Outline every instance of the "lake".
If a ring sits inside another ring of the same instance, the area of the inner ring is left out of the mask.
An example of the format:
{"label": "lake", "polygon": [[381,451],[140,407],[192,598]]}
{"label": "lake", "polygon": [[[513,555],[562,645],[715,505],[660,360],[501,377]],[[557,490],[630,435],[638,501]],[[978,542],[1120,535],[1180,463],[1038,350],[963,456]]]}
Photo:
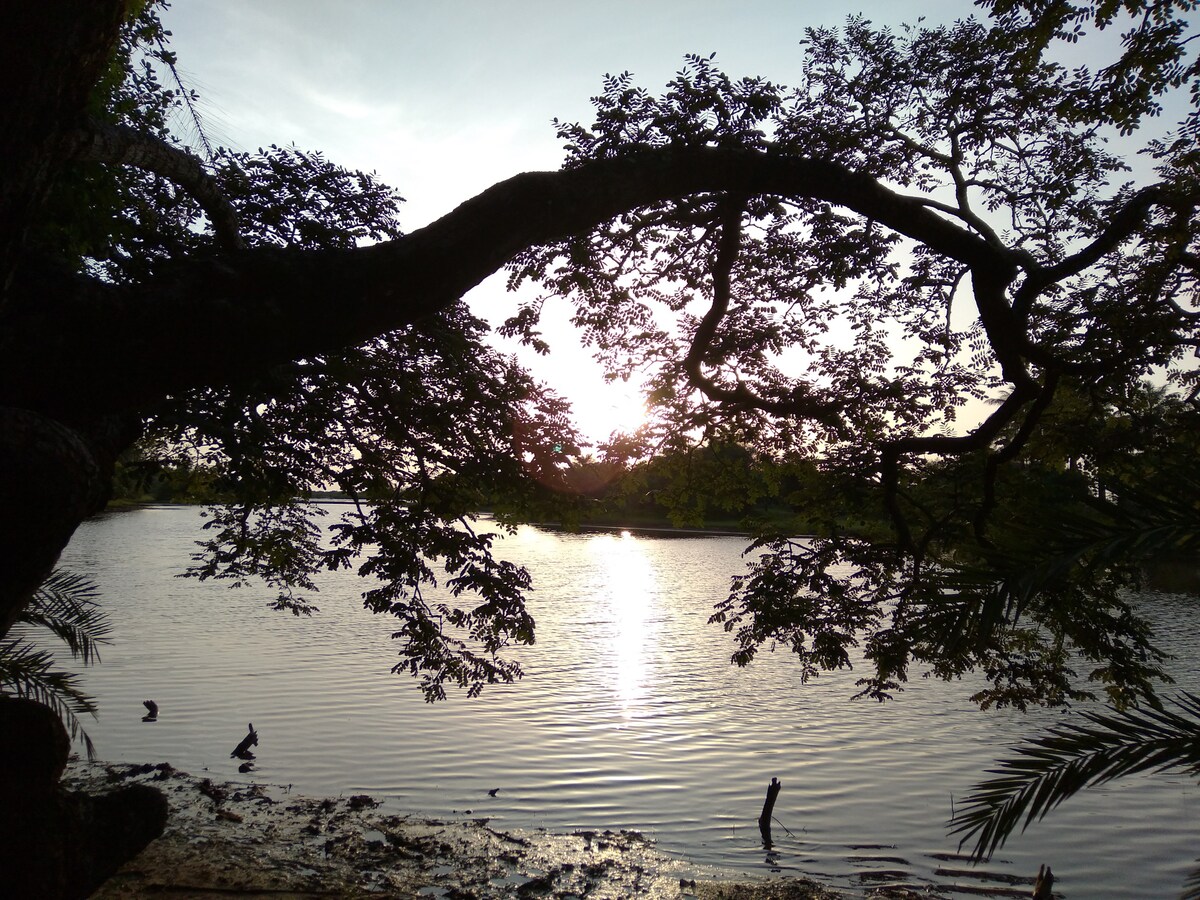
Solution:
{"label": "lake", "polygon": [[[789,652],[764,653],[745,670],[728,665],[732,638],[706,620],[742,562],[743,538],[557,532],[528,527],[501,542],[503,555],[530,568],[536,584],[529,605],[538,622],[538,643],[518,653],[527,674],[522,681],[430,705],[410,678],[393,674],[392,620],[362,610],[359,579],[344,573],[322,575],[317,616],[301,619],[265,608],[272,594],[179,578],[200,535],[201,509],[163,506],[110,512],[83,525],[63,556],[62,566],[96,579],[113,626],[112,642],[84,681],[101,706],[100,719],[85,724],[103,760],[167,762],[195,774],[289,785],[310,796],[368,793],[396,809],[443,817],[488,815],[499,828],[636,829],[655,839],[661,850],[697,863],[757,874],[797,873],[852,890],[894,881],[977,887],[998,884],[986,878],[937,874],[939,868],[968,869],[964,863],[937,858],[957,849],[944,830],[953,805],[1008,746],[1064,715],[1060,711],[980,712],[966,700],[971,686],[918,680],[891,704],[851,699],[857,672],[830,674],[804,684]],[[1182,775],[1128,777],[1077,797],[1004,847],[983,871],[1032,876],[1043,861],[1054,867],[1059,895],[1079,899],[1177,896],[1197,853],[1197,787]],[[1171,671],[1183,689],[1200,689],[1200,614],[1194,597],[1147,593],[1142,600],[1152,620],[1169,624],[1159,642],[1178,656]],[[771,777],[782,780],[771,852],[764,850],[755,822]],[[230,754],[251,721],[259,733],[256,770],[241,777]],[[159,703],[159,722],[142,723],[143,698]]]}

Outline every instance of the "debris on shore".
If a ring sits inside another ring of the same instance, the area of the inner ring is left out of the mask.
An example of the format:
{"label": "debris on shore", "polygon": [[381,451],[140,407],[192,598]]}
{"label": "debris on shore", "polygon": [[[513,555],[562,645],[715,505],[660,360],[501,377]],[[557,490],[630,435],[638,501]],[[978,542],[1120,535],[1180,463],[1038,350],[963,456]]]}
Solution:
{"label": "debris on shore", "polygon": [[100,900],[168,895],[175,898],[223,896],[268,896],[276,900],[320,897],[371,898],[432,898],[436,900],[484,900],[495,897],[599,900],[632,897],[714,900],[838,900],[839,896],[803,878],[731,879],[729,873],[688,864],[659,852],[651,841],[632,831],[582,831],[571,834],[493,829],[486,818],[448,821],[388,813],[367,795],[315,800],[291,794],[289,786],[249,783],[218,783],[181,772],[166,763],[139,766],[92,764],[72,760],[63,779],[65,787],[97,793],[124,784],[146,782],[165,793],[171,810],[165,832],[92,895]]}

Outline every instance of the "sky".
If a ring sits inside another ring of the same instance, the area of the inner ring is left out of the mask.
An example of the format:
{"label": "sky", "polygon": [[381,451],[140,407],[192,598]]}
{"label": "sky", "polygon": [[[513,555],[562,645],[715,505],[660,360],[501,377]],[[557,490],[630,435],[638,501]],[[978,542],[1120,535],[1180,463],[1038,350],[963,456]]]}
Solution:
{"label": "sky", "polygon": [[[603,74],[630,71],[651,90],[663,86],[681,66],[685,53],[717,53],[717,61],[732,75],[759,75],[787,84],[799,70],[804,27],[840,24],[851,8],[829,3],[740,0],[624,0],[602,3],[529,0],[446,0],[436,3],[401,0],[254,0],[180,0],[164,17],[185,76],[201,91],[209,124],[219,141],[248,149],[273,143],[320,149],[344,165],[377,171],[406,197],[405,222],[409,229],[425,224],[482,189],[519,171],[558,168],[563,156],[551,119],[592,121],[589,98],[599,91]],[[876,24],[898,24],[924,15],[931,21],[949,21],[973,9],[965,0],[919,3],[860,1],[857,8]]]}
{"label": "sky", "polygon": [[[973,13],[968,0],[860,0],[854,5],[802,0],[619,0],[601,3],[578,0],[346,0],[180,0],[163,16],[185,80],[200,92],[205,126],[215,143],[244,150],[275,144],[324,151],[329,159],[347,167],[374,171],[406,198],[400,219],[408,232],[426,224],[492,184],[522,171],[558,168],[564,156],[551,120],[592,122],[590,98],[599,92],[604,74],[629,71],[652,92],[662,87],[681,66],[685,53],[716,54],[717,64],[733,77],[757,74],[784,85],[797,82],[801,61],[800,41],[807,26],[837,25],[855,11],[877,24],[944,23]],[[549,360],[522,356],[536,373],[574,401],[584,433],[598,439],[617,427],[636,426],[640,404],[628,386],[608,386],[571,335],[565,303],[549,309],[545,330],[556,350]],[[515,309],[519,298],[505,294],[502,274],[480,285],[468,298],[475,313],[497,324]]]}
{"label": "sky", "polygon": [[[248,150],[274,143],[321,151],[340,165],[376,172],[406,198],[400,217],[408,232],[433,220],[494,183],[522,171],[559,168],[564,155],[551,120],[592,122],[591,97],[599,92],[604,74],[629,71],[652,92],[662,87],[682,65],[686,53],[716,54],[719,65],[732,76],[760,75],[781,84],[794,83],[800,66],[800,41],[807,26],[839,25],[850,11],[860,12],[877,24],[899,25],[924,15],[930,22],[951,21],[972,11],[964,0],[917,3],[880,0],[861,0],[856,7],[805,0],[622,0],[600,3],[577,0],[353,0],[180,0],[163,16],[185,80],[200,92],[205,126],[217,144]],[[605,384],[600,370],[574,340],[565,303],[549,307],[544,329],[555,350],[548,360],[521,353],[523,361],[561,393],[573,399],[582,430],[592,438],[606,437],[613,428],[636,426],[642,410],[635,387]],[[502,274],[487,281],[467,297],[475,313],[497,324],[516,309],[518,298],[505,293]]]}

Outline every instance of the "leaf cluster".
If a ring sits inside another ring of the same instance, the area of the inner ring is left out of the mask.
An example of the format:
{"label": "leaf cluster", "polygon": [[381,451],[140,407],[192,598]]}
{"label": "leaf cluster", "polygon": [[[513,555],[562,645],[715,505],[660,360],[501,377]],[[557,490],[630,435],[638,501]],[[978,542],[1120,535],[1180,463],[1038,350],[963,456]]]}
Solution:
{"label": "leaf cluster", "polygon": [[[1035,33],[1023,40],[974,20],[894,32],[851,17],[842,28],[806,31],[801,82],[791,87],[723,74],[711,56],[691,55],[660,96],[638,87],[628,73],[605,77],[592,124],[557,122],[571,171],[607,160],[643,160],[647,151],[734,151],[757,158],[820,161],[868,199],[839,207],[817,189],[787,193],[693,193],[627,211],[590,231],[529,248],[511,260],[510,285],[536,284],[543,296],[520,309],[501,330],[545,350],[538,320],[544,297],[571,301],[574,323],[614,377],[643,380],[657,412],[634,449],[687,454],[693,446],[745,447],[762,471],[823,472],[791,521],[815,532],[805,544],[779,525],[716,618],[739,637],[740,662],[769,640],[795,648],[812,671],[849,664],[857,643],[874,669],[862,689],[881,698],[900,685],[914,662],[945,678],[982,670],[991,683],[981,703],[1064,702],[1082,694],[1069,667],[1080,653],[1114,696],[1145,696],[1158,663],[1137,619],[1119,600],[1125,572],[1074,564],[1015,604],[1009,578],[1022,558],[1021,521],[1059,522],[1087,506],[1097,480],[1130,487],[1148,471],[1127,448],[1084,451],[1099,425],[1132,412],[1147,373],[1173,368],[1178,385],[1196,387],[1197,155],[1176,140],[1149,146],[1164,181],[1144,188],[1118,184],[1127,164],[1103,140],[1116,119],[1106,106],[1077,107],[1096,79],[1051,61]],[[213,511],[193,574],[273,587],[279,607],[305,613],[321,570],[353,569],[379,582],[363,594],[368,607],[398,616],[404,669],[422,677],[429,696],[519,674],[497,656],[507,643],[533,639],[521,600],[528,574],[493,558],[491,535],[476,532],[473,513],[490,505],[503,526],[536,516],[571,521],[574,495],[603,485],[619,456],[582,464],[564,402],[487,345],[484,323],[456,307],[343,352],[294,360],[235,388],[217,385],[171,399],[147,421],[152,442],[215,473],[214,489],[238,502]],[[249,245],[334,251],[400,237],[397,193],[370,174],[343,170],[319,154],[275,146],[249,154],[205,147],[207,173],[219,184]],[[195,198],[156,175],[80,168],[77,176],[108,198],[80,220],[90,227],[105,216],[124,223],[97,239],[57,242],[107,280],[139,282],[169,260],[217,253],[214,230]],[[135,58],[145,53],[178,74],[151,15],[131,32],[102,114],[171,139],[170,114],[195,112],[194,97]],[[782,480],[692,479],[716,457],[659,470],[681,521],[782,488]],[[309,497],[323,488],[342,491],[353,503],[328,523]],[[1085,397],[1070,416],[1054,400],[1067,386]],[[1163,79],[1151,94],[1184,82],[1146,55]],[[1000,403],[982,423],[972,424],[972,404]],[[1078,467],[1087,480],[1071,483],[1055,466]],[[907,231],[897,207],[923,224]]]}
{"label": "leaf cluster", "polygon": [[[447,679],[477,692],[484,683],[517,677],[520,668],[497,657],[508,642],[532,643],[533,629],[521,596],[530,583],[524,570],[492,557],[492,534],[478,532],[472,522],[481,509],[492,507],[505,514],[557,507],[558,461],[541,449],[575,443],[574,434],[523,371],[482,343],[486,325],[458,305],[442,315],[339,355],[303,360],[259,383],[232,390],[211,389],[181,398],[177,408],[163,411],[152,425],[168,447],[197,456],[214,474],[213,490],[239,502],[210,510],[203,541],[190,574],[240,584],[264,582],[278,590],[278,607],[311,613],[316,572],[350,569],[369,580],[362,599],[369,609],[398,617],[403,668],[421,676],[428,697],[440,697]],[[307,498],[320,489],[334,489],[351,500],[331,512]],[[465,606],[431,599],[428,591],[439,586],[459,601],[473,598]]]}
{"label": "leaf cluster", "polygon": [[[1163,181],[1149,188],[1122,183],[1130,163],[1107,143],[1115,126],[1140,120],[1164,92],[1188,84],[1182,42],[1155,57],[1145,35],[1182,40],[1180,4],[1145,5],[1145,29],[1127,45],[1151,80],[1127,95],[1112,68],[1102,76],[1056,63],[1038,33],[1014,39],[1008,16],[1026,12],[1039,28],[1072,5],[1060,4],[1042,20],[1030,4],[995,4],[999,25],[974,21],[892,31],[852,17],[841,28],[806,31],[802,79],[793,88],[719,72],[712,57],[692,55],[659,97],[636,85],[629,73],[605,77],[592,124],[558,123],[571,167],[663,149],[734,148],[747,153],[828,161],[883,185],[976,237],[1005,276],[892,231],[862,209],[852,212],[807,195],[692,195],[629,211],[583,235],[526,251],[510,267],[511,284],[531,283],[574,304],[574,322],[614,376],[644,378],[657,411],[647,434],[660,450],[675,453],[721,436],[779,464],[814,463],[829,477],[800,508],[828,503],[829,514],[795,518],[790,531],[776,524],[751,551],[751,569],[713,615],[738,641],[733,661],[747,664],[761,646],[779,643],[796,651],[808,673],[864,662],[863,694],[883,699],[902,687],[913,667],[940,678],[982,674],[981,705],[1061,704],[1091,696],[1095,685],[1121,704],[1151,696],[1163,662],[1127,597],[1157,525],[1131,519],[1137,490],[1187,455],[1194,418],[1198,235],[1196,154],[1184,141],[1147,142]],[[1158,419],[1144,411],[1145,378],[1165,372],[1185,393],[1165,395],[1179,414]],[[686,520],[720,497],[693,487],[670,503]],[[534,335],[541,299],[508,322],[510,334]],[[1118,491],[1119,506],[1097,509],[1095,496]],[[1087,11],[1105,25],[1118,10]],[[997,406],[980,424],[976,409],[987,402]],[[829,483],[846,486],[844,498],[830,498]]]}
{"label": "leaf cluster", "polygon": [[[507,644],[533,641],[533,627],[522,601],[528,574],[492,556],[492,535],[475,529],[478,511],[495,507],[502,524],[514,517],[568,518],[577,501],[564,493],[574,456],[547,452],[549,447],[578,447],[565,403],[486,343],[487,325],[459,304],[422,321],[334,354],[298,359],[233,387],[220,384],[175,396],[147,415],[139,468],[203,473],[203,495],[222,501],[211,508],[189,575],[272,591],[271,605],[298,615],[319,612],[314,600],[320,572],[350,569],[365,577],[364,605],[396,617],[402,669],[421,676],[427,697],[435,699],[453,682],[475,693],[485,684],[519,676],[520,668],[499,655]],[[217,147],[206,138],[196,95],[183,87],[153,3],[127,29],[108,81],[97,89],[96,117],[163,139],[182,152],[189,144],[175,134],[180,122],[195,124],[205,170],[236,214],[239,237],[247,246],[341,251],[401,236],[399,194],[372,174],[343,168],[319,153],[272,145],[250,153]],[[213,226],[197,199],[171,180],[141,169],[80,164],[64,187],[62,202],[77,205],[63,220],[75,223],[78,235],[45,235],[46,251],[77,260],[77,267],[116,283],[139,283],[175,260],[219,253]],[[336,490],[351,500],[333,513],[311,500],[313,492]],[[337,316],[337,296],[329,296],[329,316]]]}

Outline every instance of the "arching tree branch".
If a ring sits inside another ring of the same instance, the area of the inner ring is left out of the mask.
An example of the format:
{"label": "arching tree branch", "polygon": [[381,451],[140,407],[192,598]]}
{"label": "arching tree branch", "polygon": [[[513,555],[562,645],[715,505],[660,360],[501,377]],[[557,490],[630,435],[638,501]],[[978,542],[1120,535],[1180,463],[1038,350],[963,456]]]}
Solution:
{"label": "arching tree branch", "polygon": [[[1007,283],[1016,272],[1005,256],[970,231],[872,179],[829,161],[772,155],[755,151],[710,149],[654,149],[594,162],[567,171],[526,173],[497,184],[430,225],[393,241],[348,251],[260,248],[174,263],[143,284],[119,287],[43,268],[28,267],[0,324],[0,400],[70,416],[70,407],[93,412],[140,410],[165,396],[196,385],[230,383],[272,365],[356,344],[447,307],[526,247],[577,234],[628,210],[696,193],[772,194],[828,201],[860,213],[958,261],[997,284]],[[995,319],[1008,312],[1001,295]]]}
{"label": "arching tree branch", "polygon": [[[168,395],[198,385],[236,382],[273,365],[354,345],[447,307],[526,247],[580,233],[629,210],[696,193],[762,194],[821,200],[850,209],[961,263],[971,271],[975,298],[991,345],[1013,390],[1010,402],[1027,402],[1038,390],[1024,363],[1037,355],[1006,293],[1017,272],[1013,256],[914,199],[897,194],[873,179],[832,162],[742,149],[660,149],[637,151],[558,172],[524,173],[495,185],[428,226],[396,240],[348,251],[260,248],[178,261],[140,285],[117,286],[28,264],[0,322],[0,401],[63,416],[144,410]],[[1080,269],[1126,235],[1159,194],[1148,188],[1095,241],[1065,264],[1032,275],[1041,281]],[[825,416],[829,411],[808,403],[805,409],[771,410]]]}
{"label": "arching tree branch", "polygon": [[240,235],[236,212],[216,181],[206,170],[202,161],[184,148],[126,126],[93,122],[72,134],[73,156],[82,160],[135,167],[162,176],[180,187],[196,200],[208,215],[220,245],[229,250],[245,249],[245,244]]}

